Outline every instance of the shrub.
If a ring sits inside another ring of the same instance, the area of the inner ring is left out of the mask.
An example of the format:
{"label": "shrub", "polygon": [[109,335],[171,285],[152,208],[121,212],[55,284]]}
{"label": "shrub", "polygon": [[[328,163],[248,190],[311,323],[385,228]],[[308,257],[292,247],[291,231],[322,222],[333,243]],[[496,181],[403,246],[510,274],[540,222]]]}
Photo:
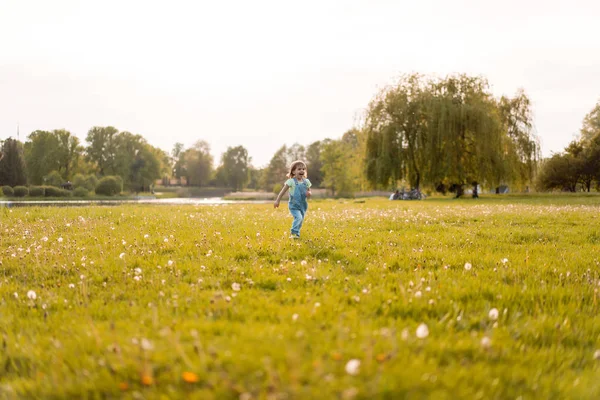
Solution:
{"label": "shrub", "polygon": [[46,186],[44,187],[45,193],[45,197],[69,197],[72,195],[71,191],[59,188],[52,186]]}
{"label": "shrub", "polygon": [[27,187],[23,186],[16,186],[13,188],[14,196],[17,197],[24,197],[28,195],[29,194],[29,190]]}
{"label": "shrub", "polygon": [[275,194],[279,194],[279,193],[283,187],[283,185],[279,183],[275,183],[273,187],[273,193]]}
{"label": "shrub", "polygon": [[40,186],[31,186],[29,189],[29,196],[32,197],[43,197],[45,194],[45,188]]}
{"label": "shrub", "polygon": [[12,187],[6,185],[1,187],[2,192],[5,197],[10,197],[14,196],[14,192],[12,188]]}
{"label": "shrub", "polygon": [[85,186],[84,186],[89,192],[94,191],[99,182],[95,175],[88,175],[85,180]]}
{"label": "shrub", "polygon": [[100,195],[113,196],[122,192],[122,180],[120,177],[112,176],[107,176],[100,179],[95,189],[96,194]]}
{"label": "shrub", "polygon": [[51,171],[48,175],[44,176],[44,182],[48,185],[56,187],[60,187],[64,181],[59,172],[55,171]]}
{"label": "shrub", "polygon": [[73,178],[72,182],[74,188],[85,188],[88,192],[94,190],[99,180],[93,175],[84,175],[77,173]]}
{"label": "shrub", "polygon": [[89,193],[87,189],[84,187],[79,187],[75,189],[74,188],[73,195],[75,197],[87,197]]}

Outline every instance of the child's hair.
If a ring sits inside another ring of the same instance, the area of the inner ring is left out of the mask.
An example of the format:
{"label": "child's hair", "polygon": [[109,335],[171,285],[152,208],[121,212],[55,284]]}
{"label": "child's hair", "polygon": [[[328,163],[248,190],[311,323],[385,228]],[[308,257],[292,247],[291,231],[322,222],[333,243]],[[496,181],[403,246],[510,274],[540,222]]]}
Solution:
{"label": "child's hair", "polygon": [[292,162],[288,173],[286,176],[289,178],[291,178],[293,177],[293,173],[295,170],[299,165],[303,165],[305,168],[306,169],[305,174],[305,178],[307,178],[308,174],[308,172],[306,167],[306,163],[300,160],[295,160],[297,161]]}

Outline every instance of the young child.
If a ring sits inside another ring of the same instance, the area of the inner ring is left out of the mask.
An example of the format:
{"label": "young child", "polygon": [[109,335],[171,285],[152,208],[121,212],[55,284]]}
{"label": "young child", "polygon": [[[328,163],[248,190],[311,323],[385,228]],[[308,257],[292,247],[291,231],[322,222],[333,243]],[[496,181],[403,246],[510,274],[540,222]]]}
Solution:
{"label": "young child", "polygon": [[274,203],[274,207],[277,208],[283,195],[289,190],[289,209],[294,219],[291,228],[291,238],[300,239],[300,230],[302,226],[308,206],[307,198],[311,196],[311,183],[307,178],[307,171],[306,164],[301,161],[294,161],[291,165],[287,176],[288,178]]}

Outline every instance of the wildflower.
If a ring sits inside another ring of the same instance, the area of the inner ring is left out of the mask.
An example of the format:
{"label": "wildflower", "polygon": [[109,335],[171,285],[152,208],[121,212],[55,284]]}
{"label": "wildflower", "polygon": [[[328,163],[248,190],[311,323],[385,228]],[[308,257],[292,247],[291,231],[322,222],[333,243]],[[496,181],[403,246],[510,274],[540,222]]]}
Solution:
{"label": "wildflower", "polygon": [[241,287],[242,286],[238,283],[234,282],[233,284],[232,282],[232,290],[236,291],[240,291]]}
{"label": "wildflower", "polygon": [[167,243],[169,241],[168,238],[164,238],[163,242],[164,240],[164,243]]}
{"label": "wildflower", "polygon": [[36,293],[32,290],[29,290],[27,293],[27,297],[32,300],[35,300],[37,297]]}
{"label": "wildflower", "polygon": [[499,313],[497,309],[495,308],[491,308],[488,314],[489,319],[494,321],[498,319]]}
{"label": "wildflower", "polygon": [[48,237],[46,236],[44,236],[41,240],[45,242],[49,241],[48,240]]}
{"label": "wildflower", "polygon": [[122,259],[124,258],[125,254],[126,253],[120,253],[119,258]]}
{"label": "wildflower", "polygon": [[149,236],[150,235],[146,234],[144,236],[145,239],[149,238]]}
{"label": "wildflower", "polygon": [[491,340],[489,337],[485,336],[481,339],[481,347],[485,349],[487,349],[491,347]]}
{"label": "wildflower", "polygon": [[172,266],[173,265],[173,261],[172,260],[168,260],[167,264],[168,266]]}
{"label": "wildflower", "polygon": [[302,267],[303,266],[307,265],[307,261],[306,260],[302,260],[301,263]]}
{"label": "wildflower", "polygon": [[67,286],[72,289],[76,287],[75,286],[73,283],[71,283]]}
{"label": "wildflower", "polygon": [[345,368],[346,373],[353,376],[358,374],[359,372],[361,362],[357,359],[351,359],[346,363]]}
{"label": "wildflower", "polygon": [[315,308],[317,308],[321,306],[322,305],[318,302],[317,301],[314,305]]}
{"label": "wildflower", "polygon": [[295,321],[297,321],[299,317],[300,316],[296,313],[295,312],[292,316],[292,320]]}
{"label": "wildflower", "polygon": [[291,282],[292,280],[289,276],[286,280],[287,282]]}
{"label": "wildflower", "polygon": [[506,264],[509,260],[506,258],[504,258],[500,261],[504,264]]}
{"label": "wildflower", "polygon": [[429,331],[427,325],[423,323],[421,323],[418,327],[416,331],[416,336],[421,339],[422,339],[426,338],[429,334]]}
{"label": "wildflower", "polygon": [[256,235],[258,237],[260,237],[260,232],[257,232]]}
{"label": "wildflower", "polygon": [[185,371],[182,375],[183,380],[188,383],[196,383],[200,380],[199,379],[198,375],[192,372]]}
{"label": "wildflower", "polygon": [[472,264],[468,262],[464,265],[465,270],[471,270],[472,266]]}
{"label": "wildflower", "polygon": [[141,348],[145,350],[151,350],[153,349],[153,345],[152,344],[148,339],[144,338],[142,338],[140,344]]}
{"label": "wildflower", "polygon": [[57,239],[59,243],[62,242],[63,242],[63,238],[61,237],[60,237]]}
{"label": "wildflower", "polygon": [[142,269],[138,267],[139,268],[135,268],[134,271],[135,275],[141,275],[142,271]]}
{"label": "wildflower", "polygon": [[84,280],[85,279],[85,275],[81,274],[80,277],[81,280]]}
{"label": "wildflower", "polygon": [[132,278],[136,281],[140,281],[141,279],[142,278],[138,275],[137,275]]}
{"label": "wildflower", "polygon": [[422,294],[422,292],[420,291],[416,291],[418,292],[415,292],[414,296],[417,298],[421,298]]}
{"label": "wildflower", "polygon": [[594,353],[593,358],[596,360],[600,360],[600,349],[597,349]]}
{"label": "wildflower", "polygon": [[13,295],[15,299],[18,299],[18,293],[16,292],[14,292]]}
{"label": "wildflower", "polygon": [[405,329],[402,330],[401,335],[401,339],[405,341],[408,340],[409,336],[409,330],[405,328]]}

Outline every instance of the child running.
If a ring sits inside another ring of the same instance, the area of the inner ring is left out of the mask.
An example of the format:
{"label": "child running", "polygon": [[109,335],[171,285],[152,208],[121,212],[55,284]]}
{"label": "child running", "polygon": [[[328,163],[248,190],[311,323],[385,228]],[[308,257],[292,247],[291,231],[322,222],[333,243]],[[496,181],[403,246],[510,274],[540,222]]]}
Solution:
{"label": "child running", "polygon": [[311,196],[311,183],[307,178],[307,168],[305,163],[301,161],[294,161],[291,165],[287,176],[288,178],[274,203],[274,208],[278,208],[282,197],[289,189],[289,209],[294,219],[291,228],[291,238],[296,239],[300,239],[300,230],[302,226],[308,206],[307,198]]}

